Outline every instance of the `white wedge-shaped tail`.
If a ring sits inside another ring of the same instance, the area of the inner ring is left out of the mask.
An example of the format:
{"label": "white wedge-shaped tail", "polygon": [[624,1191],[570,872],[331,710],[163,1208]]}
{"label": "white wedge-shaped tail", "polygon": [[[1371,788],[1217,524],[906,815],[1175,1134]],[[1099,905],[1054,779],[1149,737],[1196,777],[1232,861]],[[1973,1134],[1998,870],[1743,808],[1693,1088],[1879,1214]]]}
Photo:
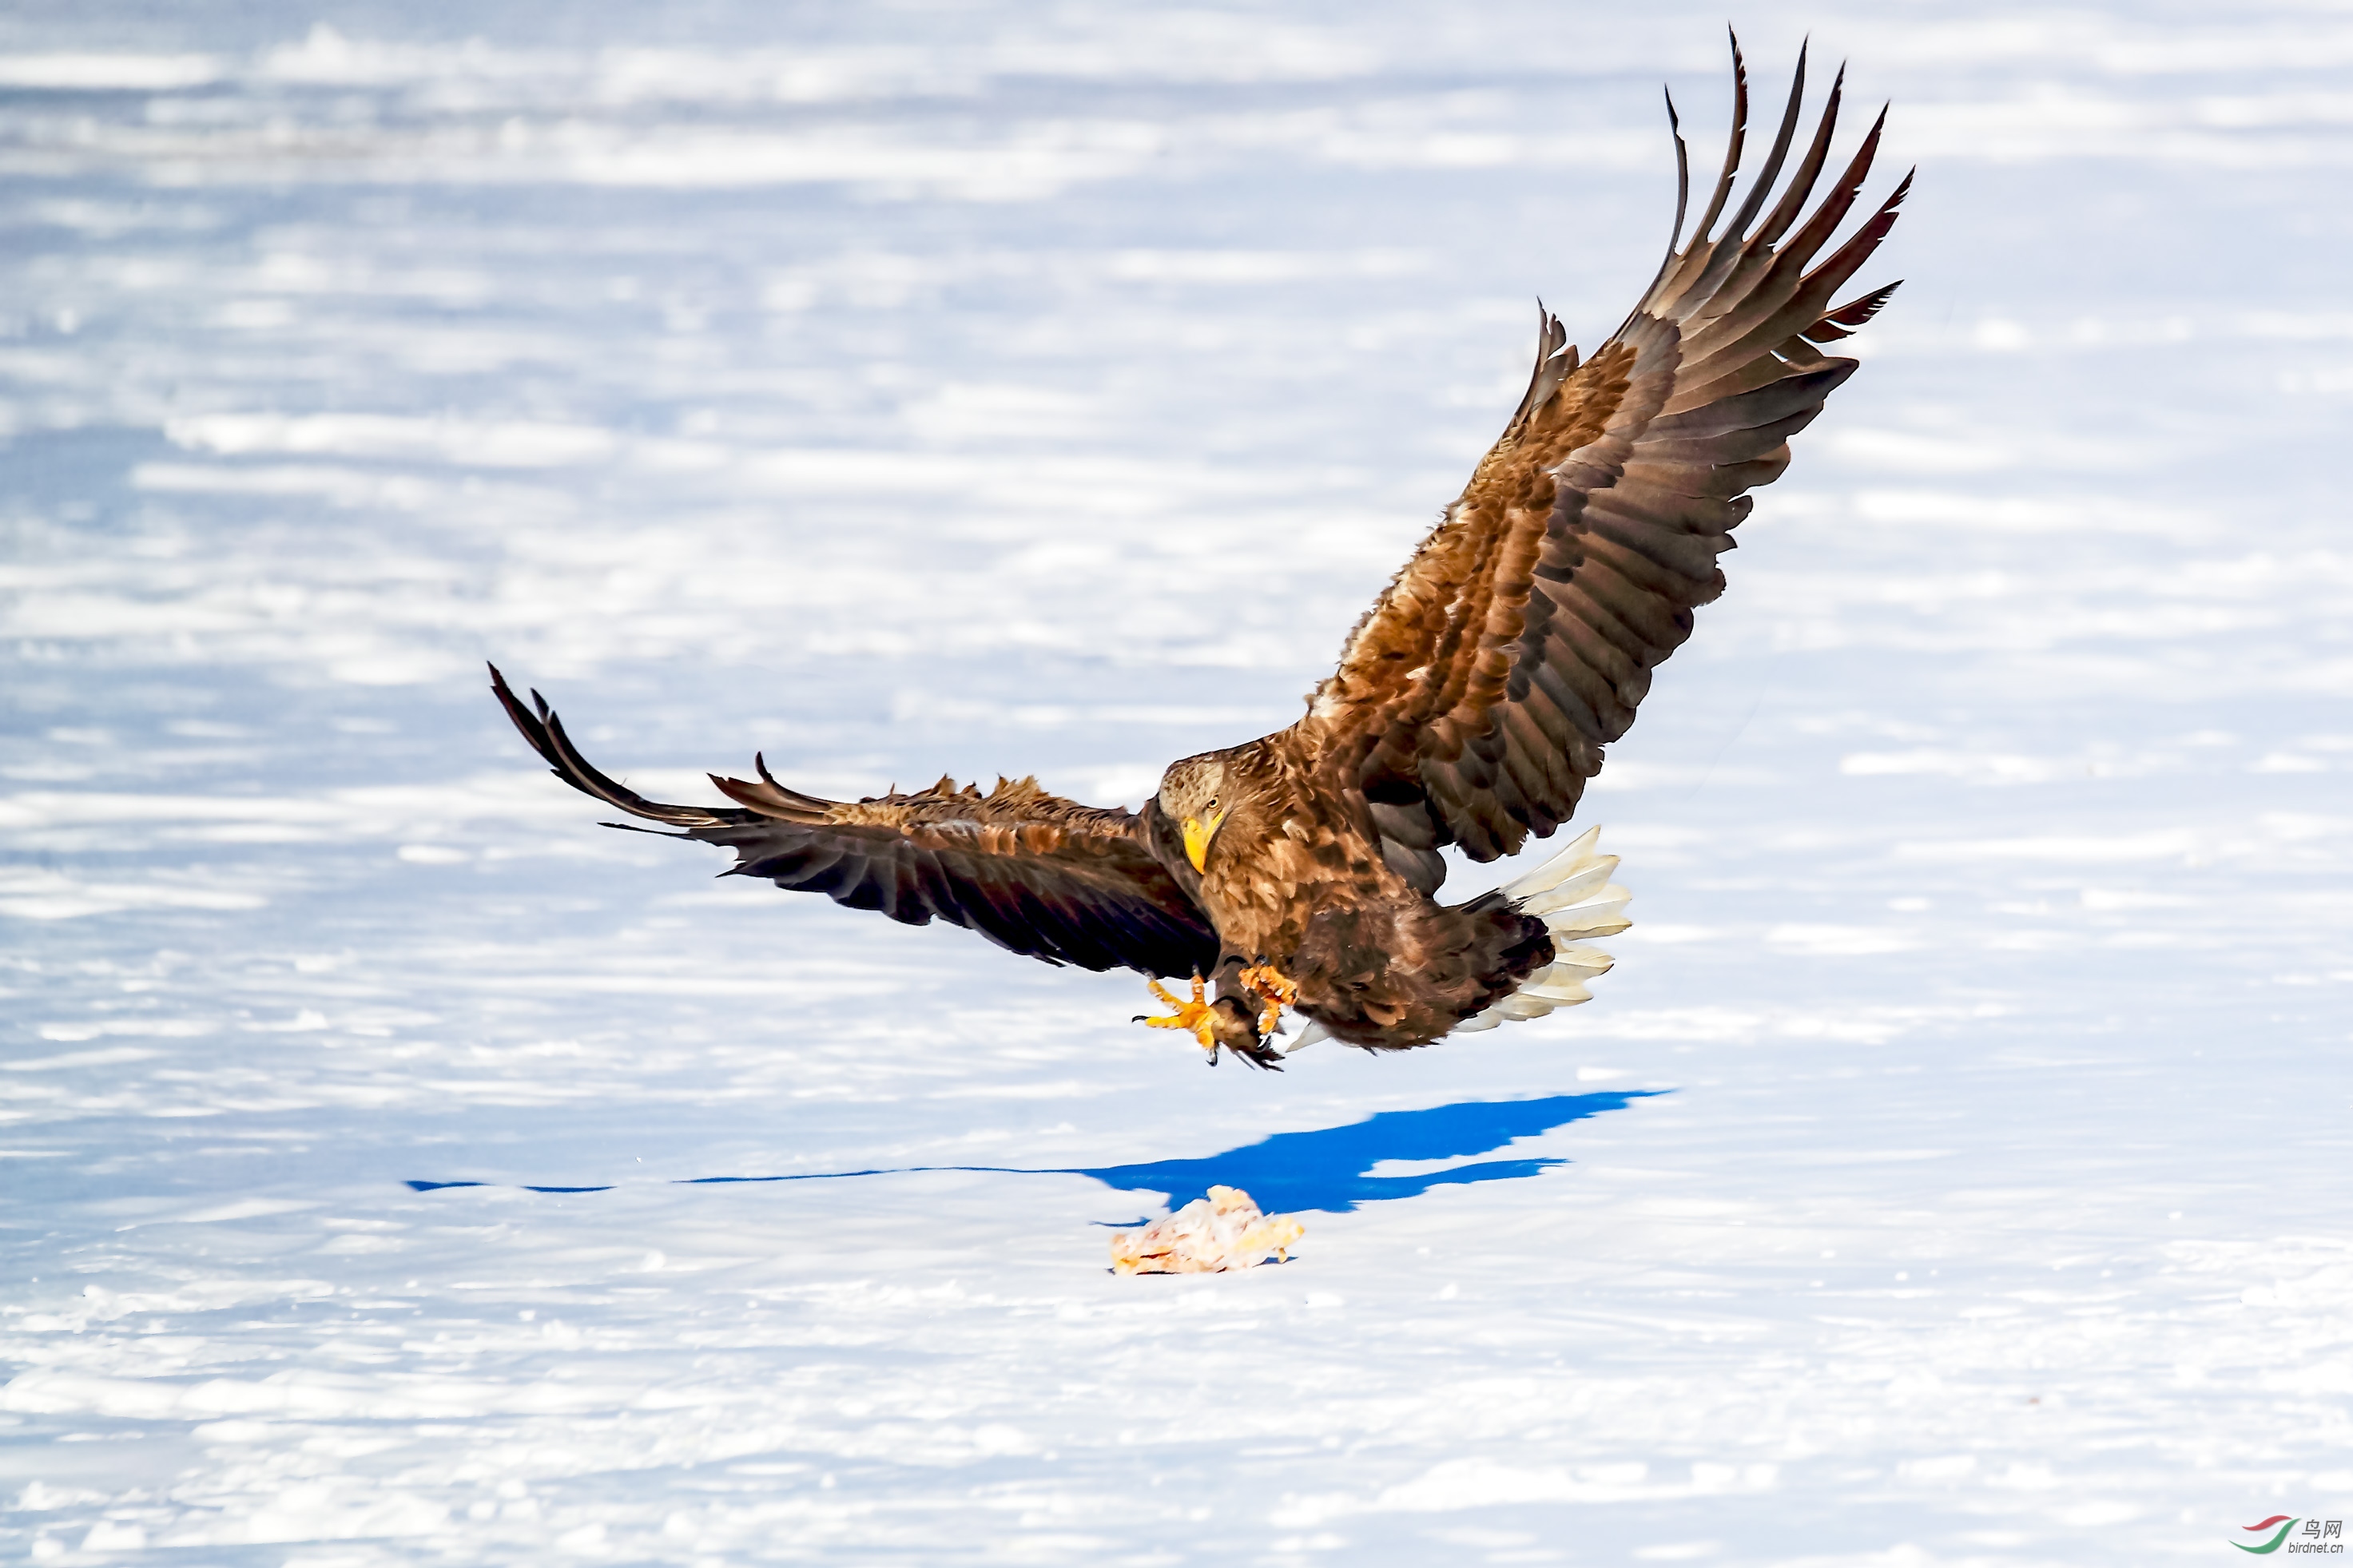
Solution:
{"label": "white wedge-shaped tail", "polygon": [[1505,885],[1500,891],[1522,911],[1544,920],[1556,947],[1553,963],[1530,973],[1511,994],[1456,1026],[1453,1034],[1492,1028],[1504,1022],[1544,1016],[1555,1009],[1591,999],[1586,983],[1612,967],[1611,955],[1585,942],[1627,930],[1631,922],[1623,912],[1631,894],[1609,879],[1620,862],[1616,857],[1595,854],[1599,828],[1590,828],[1549,860]]}

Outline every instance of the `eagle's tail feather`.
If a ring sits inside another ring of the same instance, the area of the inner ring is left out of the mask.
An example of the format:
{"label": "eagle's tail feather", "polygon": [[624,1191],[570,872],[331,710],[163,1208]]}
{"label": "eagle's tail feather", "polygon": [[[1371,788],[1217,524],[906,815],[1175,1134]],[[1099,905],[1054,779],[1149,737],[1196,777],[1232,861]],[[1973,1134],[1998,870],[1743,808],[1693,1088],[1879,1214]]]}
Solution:
{"label": "eagle's tail feather", "polygon": [[1631,923],[1623,912],[1631,897],[1627,889],[1609,879],[1620,862],[1616,857],[1595,854],[1599,827],[1586,832],[1546,862],[1497,890],[1518,909],[1544,920],[1556,947],[1553,962],[1525,977],[1511,994],[1455,1026],[1454,1033],[1484,1030],[1506,1021],[1543,1016],[1558,1008],[1591,999],[1584,983],[1608,971],[1614,962],[1609,952],[1579,942],[1625,931]]}

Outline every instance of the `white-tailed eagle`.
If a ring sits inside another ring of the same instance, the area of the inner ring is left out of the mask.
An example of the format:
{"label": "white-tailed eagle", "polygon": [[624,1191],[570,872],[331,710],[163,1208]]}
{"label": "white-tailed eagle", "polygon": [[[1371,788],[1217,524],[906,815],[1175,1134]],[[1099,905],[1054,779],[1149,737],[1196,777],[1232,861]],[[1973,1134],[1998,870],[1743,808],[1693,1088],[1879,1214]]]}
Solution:
{"label": "white-tailed eagle", "polygon": [[953,783],[847,803],[817,798],[777,783],[759,763],[755,781],[713,776],[732,810],[646,801],[587,763],[538,693],[526,708],[493,669],[493,688],[522,733],[566,783],[624,811],[735,851],[733,870],[915,924],[940,919],[1049,962],[1191,981],[1189,998],[1151,986],[1171,1011],[1148,1020],[1268,1067],[1281,1060],[1280,1017],[1287,1007],[1311,1021],[1288,1049],[1325,1035],[1369,1049],[1402,1049],[1581,1000],[1609,957],[1577,942],[1624,929],[1624,895],[1588,833],[1542,869],[1461,905],[1440,903],[1443,845],[1488,862],[1568,822],[1608,744],[1627,731],[1659,666],[1726,584],[1717,562],[1752,506],[1747,492],[1783,472],[1789,437],[1810,423],[1857,362],[1820,352],[1874,315],[1895,285],[1835,300],[1892,227],[1910,176],[1832,248],[1870,172],[1885,114],[1820,195],[1841,101],[1835,82],[1810,141],[1797,147],[1804,55],[1774,141],[1744,198],[1726,215],[1743,157],[1748,91],[1736,44],[1734,120],[1723,171],[1688,241],[1683,238],[1689,163],[1679,129],[1675,234],[1653,282],[1618,330],[1586,359],[1545,311],[1527,393],[1458,498],[1359,623],[1299,721],[1273,734],[1174,763],[1141,812],[1080,805],[1024,779],[985,793]]}

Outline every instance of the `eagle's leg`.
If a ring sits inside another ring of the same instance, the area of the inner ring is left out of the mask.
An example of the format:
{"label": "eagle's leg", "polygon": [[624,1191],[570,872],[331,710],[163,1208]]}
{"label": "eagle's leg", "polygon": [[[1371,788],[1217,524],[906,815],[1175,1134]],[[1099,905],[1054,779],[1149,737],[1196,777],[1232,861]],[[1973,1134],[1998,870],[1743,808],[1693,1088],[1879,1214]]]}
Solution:
{"label": "eagle's leg", "polygon": [[1282,1054],[1265,1045],[1255,1024],[1259,994],[1235,984],[1236,961],[1228,961],[1217,973],[1218,994],[1213,1001],[1207,996],[1207,982],[1196,973],[1191,1001],[1183,1001],[1154,981],[1146,980],[1155,997],[1173,1010],[1168,1016],[1137,1017],[1152,1027],[1188,1029],[1203,1047],[1211,1065],[1218,1063],[1221,1050],[1229,1051],[1260,1068],[1279,1068]]}
{"label": "eagle's leg", "polygon": [[1156,1000],[1175,1011],[1166,1016],[1138,1016],[1138,1020],[1154,1028],[1181,1028],[1190,1030],[1201,1046],[1214,1057],[1219,1046],[1216,1032],[1217,1008],[1205,1001],[1205,983],[1198,972],[1193,975],[1191,1001],[1183,1001],[1161,985],[1157,980],[1147,977],[1147,986]]}
{"label": "eagle's leg", "polygon": [[1299,994],[1297,984],[1270,963],[1244,968],[1239,977],[1240,984],[1262,999],[1265,1005],[1257,1030],[1261,1037],[1271,1037],[1277,1031],[1284,1006],[1295,1005]]}

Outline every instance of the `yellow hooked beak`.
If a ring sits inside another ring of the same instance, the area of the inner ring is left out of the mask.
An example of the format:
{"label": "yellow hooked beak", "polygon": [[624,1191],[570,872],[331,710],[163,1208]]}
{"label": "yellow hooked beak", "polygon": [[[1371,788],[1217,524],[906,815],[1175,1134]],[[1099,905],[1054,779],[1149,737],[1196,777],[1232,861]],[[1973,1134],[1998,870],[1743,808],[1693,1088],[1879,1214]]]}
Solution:
{"label": "yellow hooked beak", "polygon": [[1182,824],[1185,848],[1188,859],[1197,872],[1204,872],[1207,849],[1227,814],[1220,810],[1212,814],[1206,822],[1197,817],[1186,817]]}

